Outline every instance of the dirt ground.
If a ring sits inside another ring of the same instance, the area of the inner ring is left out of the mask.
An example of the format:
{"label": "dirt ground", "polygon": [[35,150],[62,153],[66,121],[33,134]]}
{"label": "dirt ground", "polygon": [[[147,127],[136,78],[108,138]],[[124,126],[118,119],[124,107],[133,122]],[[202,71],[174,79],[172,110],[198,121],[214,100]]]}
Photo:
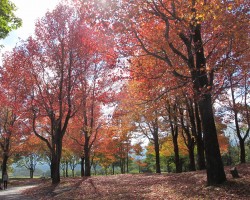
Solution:
{"label": "dirt ground", "polygon": [[225,170],[227,175],[227,182],[218,186],[206,186],[206,171],[188,172],[177,174],[130,174],[106,176],[95,176],[88,178],[63,178],[60,184],[56,185],[51,185],[51,180],[45,180],[38,186],[25,191],[24,194],[29,196],[31,198],[36,196],[36,199],[45,200],[53,199],[58,200],[84,199],[89,200],[97,200],[99,199],[104,200],[143,199],[148,200],[175,199],[205,199],[209,200],[214,199],[220,199],[245,200],[250,199],[250,164],[244,164],[237,166],[239,172],[240,178],[233,179],[230,173],[230,168],[226,166]]}

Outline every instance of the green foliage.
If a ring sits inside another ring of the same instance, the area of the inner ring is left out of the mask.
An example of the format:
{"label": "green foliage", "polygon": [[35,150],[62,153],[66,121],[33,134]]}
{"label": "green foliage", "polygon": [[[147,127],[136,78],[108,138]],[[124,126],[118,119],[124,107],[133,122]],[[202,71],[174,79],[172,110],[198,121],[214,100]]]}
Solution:
{"label": "green foliage", "polygon": [[[240,164],[240,149],[238,145],[233,143],[229,143],[229,151],[226,153],[222,154],[222,159],[225,166],[235,165]],[[250,140],[246,141],[248,142],[245,142],[246,161],[248,164],[250,161]]]}
{"label": "green foliage", "polygon": [[14,30],[18,28],[22,25],[22,20],[14,15],[14,11],[16,10],[16,6],[11,2],[8,0],[1,0],[0,3],[0,39],[2,39],[6,37],[10,31]]}

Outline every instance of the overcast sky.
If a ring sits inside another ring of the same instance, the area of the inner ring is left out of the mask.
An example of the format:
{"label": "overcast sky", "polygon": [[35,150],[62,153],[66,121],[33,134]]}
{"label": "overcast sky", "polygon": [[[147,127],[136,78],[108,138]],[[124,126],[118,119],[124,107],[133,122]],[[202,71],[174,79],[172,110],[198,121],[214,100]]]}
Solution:
{"label": "overcast sky", "polygon": [[0,40],[0,44],[5,46],[0,51],[1,52],[8,51],[12,49],[20,39],[25,39],[34,33],[35,23],[36,19],[43,17],[45,15],[46,11],[51,10],[61,1],[59,0],[11,0],[16,6],[17,7],[17,11],[15,12],[16,16],[17,16],[22,19],[23,23],[22,27],[17,30],[11,32],[8,37],[3,40]]}

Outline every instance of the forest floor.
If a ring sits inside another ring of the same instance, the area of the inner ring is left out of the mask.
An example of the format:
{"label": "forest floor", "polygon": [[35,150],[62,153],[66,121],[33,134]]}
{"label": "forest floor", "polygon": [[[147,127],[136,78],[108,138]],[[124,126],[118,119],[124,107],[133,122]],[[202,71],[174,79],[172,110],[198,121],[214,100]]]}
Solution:
{"label": "forest floor", "polygon": [[126,200],[124,199],[132,200],[136,199],[138,200],[143,199],[147,200],[176,199],[204,199],[208,200],[215,199],[230,199],[234,200],[245,199],[250,199],[250,164],[243,164],[236,166],[241,178],[233,179],[230,173],[230,167],[225,167],[227,178],[227,182],[221,185],[215,186],[206,186],[206,171],[186,172],[179,174],[170,173],[168,174],[129,174],[121,175],[99,176],[95,176],[87,178],[62,178],[61,183],[57,185],[52,185],[50,180],[42,180],[40,184],[37,186],[27,190],[22,194],[30,198],[34,198],[42,200],[68,200],[75,199],[98,200],[98,199],[105,200]]}

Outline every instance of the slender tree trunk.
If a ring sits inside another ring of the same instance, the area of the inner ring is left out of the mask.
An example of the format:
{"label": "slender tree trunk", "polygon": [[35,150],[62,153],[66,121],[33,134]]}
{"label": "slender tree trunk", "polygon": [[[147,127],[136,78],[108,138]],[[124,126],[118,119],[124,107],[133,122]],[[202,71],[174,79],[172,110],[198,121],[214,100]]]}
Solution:
{"label": "slender tree trunk", "polygon": [[[194,171],[196,170],[195,166],[194,149],[194,140],[192,136],[196,135],[196,130],[194,126],[194,119],[191,105],[188,104],[188,100],[186,98],[187,102],[186,100],[187,111],[189,112],[189,118],[187,114],[186,117],[186,125],[184,122],[184,113],[182,108],[180,108],[180,119],[182,127],[182,133],[185,144],[187,146],[189,155],[189,171]],[[190,129],[189,120],[191,124],[191,132]]]}
{"label": "slender tree trunk", "polygon": [[193,100],[191,100],[189,112],[191,125],[192,134],[195,138],[196,143],[197,147],[197,161],[198,169],[201,170],[205,169],[205,161],[204,150],[204,146],[202,136],[201,124],[198,107],[197,103],[193,102]]}
{"label": "slender tree trunk", "polygon": [[[171,105],[169,103],[168,108],[168,112],[170,124],[172,138],[174,149],[174,157],[176,169],[176,173],[180,173],[182,172],[182,168],[179,155],[178,138],[179,133],[178,132],[177,115],[177,105],[175,104],[173,105],[173,109],[171,109]],[[173,118],[172,116],[173,114]]]}
{"label": "slender tree trunk", "polygon": [[127,150],[126,148],[127,152],[126,161],[126,165],[127,173],[129,173],[129,149],[128,144],[129,144],[127,141]]}
{"label": "slender tree trunk", "polygon": [[241,163],[245,163],[246,161],[245,156],[246,158],[245,153],[245,140],[241,135],[239,124],[238,115],[238,111],[236,107],[235,97],[233,87],[232,79],[232,75],[231,74],[229,78],[230,82],[230,85],[232,101],[233,110],[235,126],[236,126],[236,133],[239,140],[240,150],[240,161]]}
{"label": "slender tree trunk", "polygon": [[85,159],[82,155],[81,160],[81,177],[84,177],[84,173],[85,175],[84,170],[85,172],[84,167],[84,161]]}
{"label": "slender tree trunk", "polygon": [[115,172],[115,166],[116,165],[112,164],[112,173],[114,176]]}
{"label": "slender tree trunk", "polygon": [[196,129],[196,134],[197,132],[195,139],[196,139],[197,151],[197,158],[198,168],[199,170],[203,170],[206,169],[205,152],[203,138],[202,133],[201,122],[200,118],[199,111],[197,103],[195,103],[195,113]]}
{"label": "slender tree trunk", "polygon": [[176,173],[180,173],[182,172],[182,168],[180,160],[179,154],[178,139],[177,141],[178,137],[175,135],[173,138],[174,152],[174,156],[176,169]]}
{"label": "slender tree trunk", "polygon": [[66,171],[64,166],[63,171],[63,177],[66,177]]}
{"label": "slender tree trunk", "polygon": [[154,143],[155,154],[156,164],[156,173],[161,173],[160,160],[159,144],[158,134],[159,133],[155,134]]}
{"label": "slender tree trunk", "polygon": [[66,165],[65,168],[66,173],[66,177],[68,177],[68,161],[66,161],[65,164]]}

